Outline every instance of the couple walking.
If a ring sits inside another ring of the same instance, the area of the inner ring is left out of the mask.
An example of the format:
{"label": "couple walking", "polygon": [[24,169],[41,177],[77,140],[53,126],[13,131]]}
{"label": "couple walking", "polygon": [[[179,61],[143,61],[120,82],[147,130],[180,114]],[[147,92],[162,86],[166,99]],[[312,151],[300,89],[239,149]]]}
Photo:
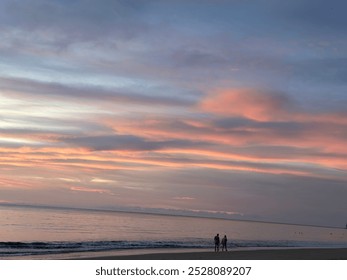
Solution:
{"label": "couple walking", "polygon": [[219,234],[217,234],[214,238],[215,248],[215,252],[219,252],[220,244],[222,247],[222,251],[224,251],[224,248],[226,252],[227,250],[227,237],[225,234],[224,237],[222,239],[221,243],[220,240]]}

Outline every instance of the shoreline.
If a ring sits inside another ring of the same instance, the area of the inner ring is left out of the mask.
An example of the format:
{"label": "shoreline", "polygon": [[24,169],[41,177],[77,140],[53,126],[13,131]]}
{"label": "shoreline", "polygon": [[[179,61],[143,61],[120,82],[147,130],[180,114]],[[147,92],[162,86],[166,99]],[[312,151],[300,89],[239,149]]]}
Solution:
{"label": "shoreline", "polygon": [[214,252],[213,249],[209,250],[205,249],[176,249],[178,248],[144,249],[116,250],[92,252],[82,252],[44,255],[26,256],[21,256],[2,258],[0,260],[347,260],[347,248],[305,248],[299,247],[273,248],[233,248],[226,252]]}

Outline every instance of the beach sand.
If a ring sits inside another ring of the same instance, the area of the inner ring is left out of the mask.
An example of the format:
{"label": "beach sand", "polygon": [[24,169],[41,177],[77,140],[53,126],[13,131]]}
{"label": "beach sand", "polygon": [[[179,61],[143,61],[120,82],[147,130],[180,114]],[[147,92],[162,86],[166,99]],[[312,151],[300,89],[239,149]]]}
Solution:
{"label": "beach sand", "polygon": [[103,260],[347,260],[347,248],[301,248],[269,249],[267,248],[261,249],[255,248],[257,249],[244,249],[230,250],[227,252],[220,252],[216,253],[212,251],[200,250],[187,250],[183,251],[177,250],[170,250],[160,251],[153,250],[149,251],[143,250],[142,253],[140,249],[134,252],[130,250],[119,252],[108,252],[103,255],[100,254],[87,257],[73,258],[76,259]]}
{"label": "beach sand", "polygon": [[0,259],[35,260],[347,260],[347,248],[242,248],[232,249],[226,252],[221,252],[215,253],[212,247],[210,251],[203,249],[174,249],[167,248],[163,249],[141,249],[117,250],[90,252],[82,252],[57,254],[26,256],[20,256],[1,258]]}

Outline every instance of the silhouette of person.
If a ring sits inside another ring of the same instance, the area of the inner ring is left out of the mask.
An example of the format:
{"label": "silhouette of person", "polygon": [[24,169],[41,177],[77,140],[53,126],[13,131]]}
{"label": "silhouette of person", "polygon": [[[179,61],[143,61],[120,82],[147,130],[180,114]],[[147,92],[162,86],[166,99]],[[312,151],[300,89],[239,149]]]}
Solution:
{"label": "silhouette of person", "polygon": [[224,237],[222,239],[221,243],[222,247],[222,251],[224,251],[224,248],[226,252],[227,250],[227,237],[225,234]]}
{"label": "silhouette of person", "polygon": [[219,252],[220,242],[219,234],[217,232],[217,234],[214,238],[215,248],[215,252]]}

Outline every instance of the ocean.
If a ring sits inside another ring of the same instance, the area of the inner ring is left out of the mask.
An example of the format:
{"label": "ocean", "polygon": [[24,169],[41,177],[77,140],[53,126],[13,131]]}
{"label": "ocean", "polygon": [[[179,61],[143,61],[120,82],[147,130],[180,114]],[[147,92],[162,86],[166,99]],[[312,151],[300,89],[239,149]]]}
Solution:
{"label": "ocean", "polygon": [[258,222],[228,220],[222,219],[189,217],[109,211],[69,209],[59,208],[18,206],[0,206],[0,258],[5,259],[9,257],[24,256],[28,257],[41,255],[83,252],[93,252],[111,250],[138,249],[171,248],[213,248],[213,238],[218,232],[221,237],[227,235],[229,249],[244,247],[312,247],[347,248],[347,229]]}

